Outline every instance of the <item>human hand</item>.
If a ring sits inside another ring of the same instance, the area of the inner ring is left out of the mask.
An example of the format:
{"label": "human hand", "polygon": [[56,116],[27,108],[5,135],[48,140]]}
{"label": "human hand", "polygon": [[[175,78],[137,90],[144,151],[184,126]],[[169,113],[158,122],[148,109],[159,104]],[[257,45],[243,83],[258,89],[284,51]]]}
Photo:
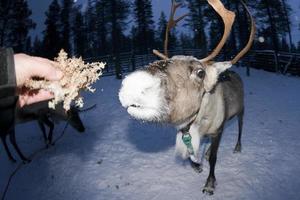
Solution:
{"label": "human hand", "polygon": [[25,54],[15,54],[14,57],[15,64],[16,80],[19,93],[19,105],[20,107],[42,101],[48,100],[53,98],[53,94],[47,91],[43,90],[33,91],[23,88],[25,81],[33,77],[43,78],[50,81],[58,81],[63,77],[63,73],[56,67],[57,63],[53,61],[43,58],[30,56]]}

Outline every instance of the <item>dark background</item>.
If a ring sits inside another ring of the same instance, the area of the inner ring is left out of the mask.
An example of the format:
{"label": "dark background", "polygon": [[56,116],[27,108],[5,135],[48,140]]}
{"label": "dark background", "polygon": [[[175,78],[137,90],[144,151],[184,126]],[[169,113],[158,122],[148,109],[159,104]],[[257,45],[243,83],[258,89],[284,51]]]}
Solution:
{"label": "dark background", "polygon": [[[53,59],[62,48],[70,54],[87,58],[93,58],[105,55],[112,55],[116,56],[123,52],[132,52],[136,54],[142,54],[149,53],[153,48],[162,50],[166,23],[166,19],[168,19],[171,1],[147,0],[52,0],[41,1],[28,0],[0,0],[0,46],[13,47],[16,52],[24,52]],[[300,22],[298,16],[300,3],[294,0],[247,0],[246,2],[255,18],[258,30],[253,50],[269,50],[289,52],[300,52],[299,31]],[[200,49],[204,55],[212,50],[219,41],[223,31],[223,25],[220,19],[205,0],[185,0],[183,8],[179,10],[179,15],[185,12],[190,12],[190,16],[170,33],[169,49]],[[245,44],[248,38],[249,30],[249,22],[246,13],[239,0],[222,0],[226,7],[235,12],[237,16],[232,33],[224,49],[227,54],[232,55],[239,51]]]}

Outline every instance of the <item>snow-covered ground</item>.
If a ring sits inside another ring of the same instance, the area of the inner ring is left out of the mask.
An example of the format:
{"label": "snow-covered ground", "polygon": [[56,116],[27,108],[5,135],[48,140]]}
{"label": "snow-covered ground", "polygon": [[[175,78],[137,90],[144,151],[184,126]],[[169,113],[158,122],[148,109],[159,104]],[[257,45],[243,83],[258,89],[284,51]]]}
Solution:
{"label": "snow-covered ground", "polygon": [[[97,108],[81,115],[87,129],[85,134],[80,134],[69,127],[63,138],[53,147],[38,154],[31,163],[23,166],[13,178],[6,197],[7,200],[18,200],[22,199],[35,200],[120,200],[196,200],[200,199],[261,200],[280,200],[284,199],[293,200],[300,199],[300,78],[284,76],[257,70],[252,70],[251,77],[245,77],[245,69],[234,69],[241,74],[245,83],[246,105],[242,154],[232,154],[237,137],[237,120],[233,120],[227,124],[220,146],[216,168],[217,188],[214,196],[206,196],[202,194],[202,188],[208,175],[209,165],[204,160],[204,171],[200,174],[195,173],[190,167],[188,163],[174,157],[175,129],[168,126],[138,122],[131,118],[121,106],[118,99],[118,92],[121,82],[111,77],[102,78],[97,84],[97,93],[87,97],[86,104],[91,105],[97,103]],[[24,153],[28,156],[43,146],[42,135],[35,122],[17,126],[17,141]],[[0,145],[0,193],[1,195],[10,175],[18,165],[9,162],[2,145]],[[65,124],[56,127],[56,137],[60,134]],[[10,146],[16,158],[15,150]]]}

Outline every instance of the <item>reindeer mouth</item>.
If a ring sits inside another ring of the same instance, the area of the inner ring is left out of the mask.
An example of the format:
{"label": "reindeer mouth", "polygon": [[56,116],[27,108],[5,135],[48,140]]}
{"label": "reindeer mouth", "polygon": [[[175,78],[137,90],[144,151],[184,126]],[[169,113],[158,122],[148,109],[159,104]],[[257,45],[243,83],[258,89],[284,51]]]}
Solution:
{"label": "reindeer mouth", "polygon": [[137,104],[133,104],[128,107],[137,108],[141,108],[142,106]]}
{"label": "reindeer mouth", "polygon": [[155,76],[146,71],[136,71],[125,78],[122,83],[122,86],[119,92],[119,98],[122,105],[127,111],[131,116],[137,119],[147,121],[160,121],[165,115],[167,111],[166,108],[164,97],[165,88],[161,87],[161,81],[160,77]]}
{"label": "reindeer mouth", "polygon": [[137,119],[141,120],[150,121],[160,121],[161,117],[162,117],[161,114],[158,109],[151,107],[144,106],[137,104],[131,104],[131,105],[127,107],[127,112],[132,116]]}
{"label": "reindeer mouth", "polygon": [[157,109],[145,106],[138,104],[132,104],[127,107],[127,111],[131,110],[132,111],[134,110],[136,112],[142,112],[140,113],[145,112],[152,110],[152,111],[156,111]]}

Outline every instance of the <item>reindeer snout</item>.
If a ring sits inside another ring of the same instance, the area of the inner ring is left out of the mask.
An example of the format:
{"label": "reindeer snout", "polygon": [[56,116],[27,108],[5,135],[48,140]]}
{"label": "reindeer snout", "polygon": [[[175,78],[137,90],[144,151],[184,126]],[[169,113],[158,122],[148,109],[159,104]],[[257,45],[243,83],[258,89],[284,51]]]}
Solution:
{"label": "reindeer snout", "polygon": [[160,79],[152,75],[146,71],[138,71],[129,75],[123,80],[121,88],[119,94],[119,98],[121,103],[123,107],[127,108],[131,106],[137,108],[142,106],[146,100],[148,93],[155,91],[158,86],[159,86],[160,80]]}

